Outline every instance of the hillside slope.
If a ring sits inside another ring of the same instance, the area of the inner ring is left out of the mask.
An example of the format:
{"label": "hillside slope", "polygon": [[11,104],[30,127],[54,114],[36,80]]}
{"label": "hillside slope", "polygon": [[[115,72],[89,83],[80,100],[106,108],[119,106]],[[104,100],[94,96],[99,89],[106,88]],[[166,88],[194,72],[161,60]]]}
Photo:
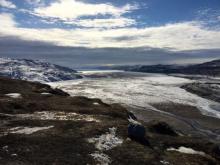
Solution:
{"label": "hillside slope", "polygon": [[112,69],[116,69],[128,71],[142,72],[149,73],[155,73],[174,74],[188,74],[199,75],[216,76],[220,76],[220,60],[216,60],[209,62],[200,64],[184,66],[176,65],[145,65],[127,66],[120,66],[109,68]]}
{"label": "hillside slope", "polygon": [[66,80],[71,80],[79,78],[81,78],[81,76],[77,75],[76,71],[69,68],[64,67],[44,62],[31,60],[23,59],[18,59],[0,58],[0,76],[4,76],[9,77],[14,79],[18,79],[31,81],[42,82],[50,82]]}
{"label": "hillside slope", "polygon": [[[135,117],[124,108],[116,104],[109,105],[104,103],[98,99],[91,99],[83,97],[71,97],[66,93],[60,90],[51,88],[47,85],[25,81],[0,78],[0,164],[18,164],[27,165],[54,164],[58,165],[81,164],[97,164],[106,165],[111,164],[130,165],[137,164],[142,165],[147,164],[152,165],[175,164],[181,165],[220,164],[220,149],[217,144],[201,137],[192,137],[176,131],[179,128],[172,128],[167,123],[156,121],[145,123],[141,126],[135,119]],[[142,131],[145,126],[146,132]],[[146,141],[141,141],[142,137]]]}

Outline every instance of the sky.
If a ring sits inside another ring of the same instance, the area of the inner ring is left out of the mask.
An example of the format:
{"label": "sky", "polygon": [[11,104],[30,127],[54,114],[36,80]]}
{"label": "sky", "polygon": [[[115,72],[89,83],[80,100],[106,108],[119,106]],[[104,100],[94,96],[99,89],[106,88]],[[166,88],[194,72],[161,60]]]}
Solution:
{"label": "sky", "polygon": [[4,57],[21,58],[28,58],[44,60],[71,67],[106,65],[144,64],[173,63],[179,64],[198,63],[220,58],[220,0],[125,0],[112,0],[108,1],[104,0],[0,0],[0,56]]}

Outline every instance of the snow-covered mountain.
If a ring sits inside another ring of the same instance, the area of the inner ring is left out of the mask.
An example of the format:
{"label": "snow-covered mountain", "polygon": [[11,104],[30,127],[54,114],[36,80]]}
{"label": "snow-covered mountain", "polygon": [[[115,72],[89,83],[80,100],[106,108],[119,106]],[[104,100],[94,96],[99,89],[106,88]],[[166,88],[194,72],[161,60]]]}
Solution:
{"label": "snow-covered mountain", "polygon": [[6,76],[14,79],[18,79],[31,81],[42,82],[52,82],[66,80],[71,80],[80,78],[82,77],[76,73],[78,72],[72,69],[48,63],[35,60],[20,59],[0,58],[0,76]]}

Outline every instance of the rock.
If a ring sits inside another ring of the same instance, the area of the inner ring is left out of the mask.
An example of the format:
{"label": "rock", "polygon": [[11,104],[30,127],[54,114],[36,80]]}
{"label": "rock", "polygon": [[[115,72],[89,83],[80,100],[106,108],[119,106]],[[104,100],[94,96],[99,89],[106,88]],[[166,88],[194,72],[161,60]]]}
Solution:
{"label": "rock", "polygon": [[214,155],[215,155],[220,158],[220,145],[216,145],[213,149],[212,151]]}
{"label": "rock", "polygon": [[163,122],[156,122],[149,126],[149,130],[152,132],[160,134],[168,135],[173,136],[178,136],[177,132],[169,125],[167,123]]}
{"label": "rock", "polygon": [[56,88],[57,89],[53,89],[49,90],[48,94],[49,93],[54,94],[54,95],[65,96],[69,96],[69,94],[61,90]]}
{"label": "rock", "polygon": [[131,124],[133,123],[129,124],[128,129],[128,137],[129,137],[133,140],[137,141],[144,145],[149,145],[149,142],[146,140],[145,135],[146,131],[144,126],[137,124]]}

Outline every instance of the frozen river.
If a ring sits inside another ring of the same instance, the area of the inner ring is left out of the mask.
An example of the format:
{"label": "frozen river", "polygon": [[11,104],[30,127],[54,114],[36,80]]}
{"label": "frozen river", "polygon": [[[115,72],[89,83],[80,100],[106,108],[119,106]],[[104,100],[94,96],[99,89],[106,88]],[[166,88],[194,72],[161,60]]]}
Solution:
{"label": "frozen river", "polygon": [[220,105],[217,103],[200,97],[196,95],[190,93],[179,87],[187,83],[191,83],[194,81],[184,78],[180,78],[171,76],[156,74],[137,73],[133,72],[113,71],[82,71],[81,74],[86,78],[75,80],[58,82],[54,83],[50,83],[51,86],[59,88],[67,92],[73,96],[84,96],[92,98],[99,98],[108,103],[121,103],[122,105],[137,108],[142,108],[154,110],[158,110],[153,107],[149,104],[158,103],[177,103],[195,106],[205,115],[207,115],[215,117],[220,118]]}

